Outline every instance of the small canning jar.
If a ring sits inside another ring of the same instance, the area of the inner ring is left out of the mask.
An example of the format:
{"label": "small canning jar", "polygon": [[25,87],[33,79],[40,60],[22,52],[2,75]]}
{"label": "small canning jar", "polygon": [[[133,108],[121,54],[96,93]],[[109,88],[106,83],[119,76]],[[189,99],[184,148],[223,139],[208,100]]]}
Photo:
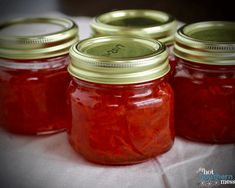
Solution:
{"label": "small canning jar", "polygon": [[102,14],[94,18],[91,24],[91,27],[93,32],[93,36],[116,35],[125,35],[145,37],[154,39],[158,40],[162,42],[168,46],[169,54],[169,62],[171,66],[171,70],[173,70],[175,66],[175,59],[172,53],[172,49],[177,25],[176,19],[171,15],[165,12],[155,10],[145,9],[131,9],[129,10],[122,10],[114,11]]}
{"label": "small canning jar", "polygon": [[96,163],[109,164],[126,164],[137,163],[158,155],[170,149],[173,143],[174,138],[173,117],[173,91],[166,78],[170,68],[167,57],[167,50],[163,44],[154,40],[119,36],[109,36],[90,39],[85,40],[73,46],[70,51],[71,63],[68,67],[69,72],[73,77],[68,90],[69,102],[71,106],[72,116],[72,125],[68,133],[70,142],[75,149],[87,159]]}
{"label": "small canning jar", "polygon": [[0,125],[11,132],[22,134],[48,134],[57,132],[63,130],[67,127],[66,112],[66,93],[68,85],[71,79],[67,71],[67,66],[70,61],[68,52],[71,45],[78,41],[77,30],[76,24],[70,20],[62,18],[26,18],[7,22],[0,25]]}
{"label": "small canning jar", "polygon": [[176,104],[175,107],[175,125],[177,134],[191,140],[210,143],[235,143],[235,22],[210,21],[212,22],[201,22],[183,26],[177,31],[174,52],[177,57],[176,71],[173,78],[173,83],[174,87]]}

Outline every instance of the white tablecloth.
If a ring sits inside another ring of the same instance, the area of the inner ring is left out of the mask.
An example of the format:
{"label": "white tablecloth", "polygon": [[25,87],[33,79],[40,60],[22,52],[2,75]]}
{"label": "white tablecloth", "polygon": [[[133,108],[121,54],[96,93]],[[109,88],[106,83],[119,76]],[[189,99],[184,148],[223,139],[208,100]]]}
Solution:
{"label": "white tablecloth", "polygon": [[35,137],[14,135],[0,130],[0,188],[192,188],[197,187],[200,182],[197,172],[200,168],[204,168],[208,170],[212,169],[216,172],[222,174],[229,174],[235,176],[235,145],[210,145],[194,143],[180,138],[176,138],[173,148],[168,152],[156,158],[140,164],[123,166],[107,166],[99,165],[88,162],[75,152],[68,142],[66,133],[60,133],[55,135]]}
{"label": "white tablecloth", "polygon": [[[201,169],[212,170],[218,174],[225,175],[231,175],[235,178],[235,144],[219,145],[210,145],[191,142],[180,138],[176,138],[174,145],[170,151],[156,158],[140,164],[123,166],[104,166],[91,163],[85,160],[71,148],[68,142],[66,132],[48,136],[37,136],[39,137],[13,135],[0,129],[0,188],[194,188],[198,187],[201,182],[198,172]],[[89,18],[82,17],[78,18],[72,18],[78,23],[80,30],[80,39],[90,37]],[[229,187],[235,187],[235,184],[227,186]],[[223,185],[218,187],[227,187]]]}

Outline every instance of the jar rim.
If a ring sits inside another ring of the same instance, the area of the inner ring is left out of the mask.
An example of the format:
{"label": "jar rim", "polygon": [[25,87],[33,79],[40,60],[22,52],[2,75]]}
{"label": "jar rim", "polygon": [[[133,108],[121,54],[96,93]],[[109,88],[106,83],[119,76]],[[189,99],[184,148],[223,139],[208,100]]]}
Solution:
{"label": "jar rim", "polygon": [[[172,44],[174,39],[174,34],[176,30],[176,19],[171,15],[165,12],[155,10],[147,9],[129,9],[125,10],[121,10],[109,12],[100,15],[94,18],[91,23],[91,27],[93,32],[93,35],[97,36],[106,35],[130,35],[143,37],[147,37],[151,38],[156,39],[168,45]],[[138,25],[141,23],[145,23],[145,20],[140,21],[136,21],[133,24],[133,20],[128,21],[128,25],[124,24],[114,24],[116,25],[110,24],[114,21],[120,21],[124,22],[128,19],[141,19],[152,20],[152,24]]]}
{"label": "jar rim", "polygon": [[[0,25],[0,57],[10,59],[36,59],[54,57],[62,55],[67,54],[71,45],[78,41],[78,26],[71,20],[67,18],[45,17],[34,17],[32,18],[25,18],[17,19],[5,22]],[[49,30],[54,27],[58,28],[55,30]],[[41,33],[35,29],[36,28],[41,31]],[[20,31],[16,30],[20,27]],[[13,33],[11,35],[8,33]],[[32,28],[32,32],[30,31]]]}
{"label": "jar rim", "polygon": [[235,23],[227,21],[209,21],[205,22],[199,22],[192,24],[187,24],[179,28],[175,36],[175,42],[173,51],[176,56],[186,60],[195,62],[199,63],[217,65],[235,65]]}
{"label": "jar rim", "polygon": [[[73,76],[83,80],[97,83],[112,84],[127,84],[144,82],[156,79],[162,77],[169,72],[170,69],[167,56],[168,54],[165,45],[158,41],[150,39],[125,36],[106,36],[104,37],[99,37],[86,39],[77,43],[71,47],[70,52],[71,62],[68,67],[69,73]],[[119,49],[118,52],[114,51],[111,55],[106,54],[107,49],[112,49],[116,47],[116,43],[124,46],[123,49]]]}
{"label": "jar rim", "polygon": [[66,53],[66,55],[59,56],[47,58],[45,59],[40,59],[26,60],[22,60],[18,61],[13,59],[10,59],[0,58],[0,67],[13,70],[40,70],[51,69],[55,69],[62,66],[70,64],[69,63],[69,57]]}

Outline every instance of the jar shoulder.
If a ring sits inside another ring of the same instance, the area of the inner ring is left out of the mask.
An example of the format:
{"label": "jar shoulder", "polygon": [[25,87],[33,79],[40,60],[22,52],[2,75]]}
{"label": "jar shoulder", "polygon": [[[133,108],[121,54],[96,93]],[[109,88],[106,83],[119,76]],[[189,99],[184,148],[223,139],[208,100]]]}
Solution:
{"label": "jar shoulder", "polygon": [[189,79],[194,80],[199,80],[204,81],[202,80],[208,81],[212,80],[214,81],[221,80],[226,82],[227,81],[231,81],[232,79],[234,84],[235,76],[235,64],[234,66],[230,66],[210,65],[206,65],[199,63],[190,62],[183,60],[179,58],[176,58],[176,65],[175,70],[173,75],[174,79],[181,78]]}
{"label": "jar shoulder", "polygon": [[171,101],[173,100],[173,92],[171,87],[169,83],[165,81],[155,84],[144,84],[137,87],[134,85],[125,86],[121,87],[122,86],[116,86],[100,87],[97,85],[88,86],[84,85],[80,85],[73,80],[70,84],[68,92],[72,100],[85,104],[87,106],[93,106],[96,104],[102,104],[103,105],[117,107],[121,105],[136,106],[149,106],[155,104],[159,104]]}

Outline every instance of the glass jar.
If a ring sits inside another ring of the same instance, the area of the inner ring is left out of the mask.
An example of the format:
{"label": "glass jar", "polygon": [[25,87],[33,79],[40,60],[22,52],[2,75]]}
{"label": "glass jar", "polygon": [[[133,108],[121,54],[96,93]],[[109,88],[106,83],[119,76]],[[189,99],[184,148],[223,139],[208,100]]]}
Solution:
{"label": "glass jar", "polygon": [[77,30],[76,24],[70,20],[62,18],[28,18],[11,21],[1,24],[0,28],[0,118],[0,122],[1,126],[14,133],[25,134],[49,134],[64,130],[68,125],[66,111],[66,93],[68,85],[71,79],[67,71],[67,66],[70,61],[68,53],[69,47],[73,44],[78,41]]}
{"label": "glass jar", "polygon": [[91,27],[93,32],[93,36],[116,35],[125,35],[145,37],[154,39],[158,40],[162,42],[168,46],[169,54],[169,62],[171,66],[171,70],[174,70],[175,64],[175,59],[172,53],[172,48],[174,40],[174,37],[176,30],[177,23],[175,18],[171,15],[165,12],[155,10],[143,9],[131,9],[129,10],[121,10],[105,13],[94,18],[91,24]]}
{"label": "glass jar", "polygon": [[75,149],[87,159],[93,162],[105,164],[128,164],[137,163],[158,155],[165,152],[171,148],[174,139],[173,116],[173,91],[166,78],[170,69],[167,57],[166,47],[156,40],[118,36],[111,36],[109,37],[101,37],[85,40],[73,46],[70,51],[71,63],[68,69],[73,78],[68,89],[69,101],[72,113],[72,125],[68,132],[70,142]]}
{"label": "glass jar", "polygon": [[191,140],[210,143],[235,143],[235,34],[235,22],[230,22],[213,21],[209,22],[201,22],[184,26],[179,29],[176,35],[176,40],[174,52],[177,57],[177,61],[176,70],[173,83],[174,87],[176,104],[175,107],[175,125],[177,134]]}

